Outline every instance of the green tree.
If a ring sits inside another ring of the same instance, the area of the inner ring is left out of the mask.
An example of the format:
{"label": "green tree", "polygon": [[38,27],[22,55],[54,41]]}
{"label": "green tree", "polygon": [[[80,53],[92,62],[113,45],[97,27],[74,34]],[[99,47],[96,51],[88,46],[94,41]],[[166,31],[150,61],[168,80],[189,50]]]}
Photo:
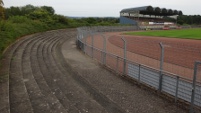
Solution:
{"label": "green tree", "polygon": [[30,13],[30,14],[27,15],[27,17],[33,20],[38,20],[47,24],[55,24],[55,20],[54,20],[52,15],[47,11],[41,8],[40,8],[36,10],[35,11]]}
{"label": "green tree", "polygon": [[55,21],[55,22],[67,25],[69,25],[69,23],[68,20],[69,22],[68,18],[64,17],[66,16],[60,15],[55,14],[53,17],[53,18]]}
{"label": "green tree", "polygon": [[21,15],[24,15],[22,16],[29,14],[34,11],[38,9],[39,8],[34,6],[29,4],[29,5],[24,6],[20,8]]}
{"label": "green tree", "polygon": [[41,8],[45,10],[51,14],[52,15],[56,14],[55,13],[55,11],[52,7],[48,6],[42,6]]}
{"label": "green tree", "polygon": [[49,15],[49,14],[46,10],[40,9],[38,9],[34,11],[29,14],[28,17],[34,20],[38,20],[47,18]]}
{"label": "green tree", "polygon": [[96,19],[91,17],[87,18],[84,20],[88,22],[87,23],[91,24],[95,24],[96,23]]}
{"label": "green tree", "polygon": [[16,15],[21,16],[22,15],[21,11],[19,7],[15,7],[11,6],[13,7],[7,8],[5,12],[6,12],[6,19],[7,19],[11,16],[18,16]]}
{"label": "green tree", "polygon": [[3,0],[0,0],[0,20],[3,19],[4,19],[4,6],[3,8],[4,5]]}

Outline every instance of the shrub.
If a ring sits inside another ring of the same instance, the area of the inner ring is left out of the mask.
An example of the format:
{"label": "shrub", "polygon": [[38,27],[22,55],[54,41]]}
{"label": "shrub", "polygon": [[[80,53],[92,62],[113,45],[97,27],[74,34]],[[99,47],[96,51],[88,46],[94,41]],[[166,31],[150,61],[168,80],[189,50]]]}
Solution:
{"label": "shrub", "polygon": [[32,20],[27,18],[28,17],[22,16],[13,16],[11,17],[7,20],[13,23],[20,23],[18,24],[24,23],[28,23]]}

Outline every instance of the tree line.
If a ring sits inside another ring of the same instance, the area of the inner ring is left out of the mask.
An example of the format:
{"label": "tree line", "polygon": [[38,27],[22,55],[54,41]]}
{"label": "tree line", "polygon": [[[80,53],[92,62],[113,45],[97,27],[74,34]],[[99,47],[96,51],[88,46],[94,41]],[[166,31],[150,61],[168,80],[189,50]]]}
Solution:
{"label": "tree line", "polygon": [[61,15],[55,14],[55,10],[50,6],[38,6],[28,5],[20,7],[16,7],[4,8],[3,6],[3,2],[4,1],[0,0],[0,58],[1,58],[2,53],[5,48],[19,37],[29,34],[51,30],[57,29],[70,28],[75,28],[81,26],[98,26],[102,25],[106,26],[111,25],[118,25],[119,21],[118,18],[94,18],[90,17],[86,18],[72,18]]}
{"label": "tree line", "polygon": [[188,25],[201,25],[201,16],[199,15],[180,15],[182,16],[178,16],[177,21],[178,24],[183,25],[187,24]]}
{"label": "tree line", "polygon": [[108,25],[112,25],[116,24],[116,26],[119,22],[119,18],[100,18],[96,17],[80,18],[74,18],[68,17],[61,15],[55,14],[55,10],[52,7],[48,6],[44,6],[38,7],[31,5],[25,5],[27,6],[19,7],[15,7],[13,6],[9,8],[5,8],[4,11],[4,16],[7,21],[10,17],[17,16],[21,16],[34,20],[39,20],[46,23],[50,24],[59,23],[68,25],[70,27],[89,26]]}

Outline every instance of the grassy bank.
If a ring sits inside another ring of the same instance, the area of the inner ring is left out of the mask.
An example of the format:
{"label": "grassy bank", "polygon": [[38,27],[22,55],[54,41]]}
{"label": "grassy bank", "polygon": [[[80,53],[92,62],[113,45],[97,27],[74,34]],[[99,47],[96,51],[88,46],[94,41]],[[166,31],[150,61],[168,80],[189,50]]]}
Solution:
{"label": "grassy bank", "polygon": [[19,16],[14,16],[16,17],[12,17],[5,21],[0,21],[0,58],[2,57],[2,53],[4,50],[6,48],[18,38],[23,36],[25,35],[32,34],[37,32],[41,32],[49,30],[65,28],[69,27],[68,26],[63,24],[58,23],[54,24],[48,24],[37,20],[33,20],[25,17]]}
{"label": "grassy bank", "polygon": [[198,29],[186,29],[172,30],[168,30],[154,31],[150,31],[136,32],[132,32],[124,33],[127,35],[131,35],[146,36],[150,36],[165,37],[179,38],[184,39],[194,39],[201,40],[201,28],[196,28]]}

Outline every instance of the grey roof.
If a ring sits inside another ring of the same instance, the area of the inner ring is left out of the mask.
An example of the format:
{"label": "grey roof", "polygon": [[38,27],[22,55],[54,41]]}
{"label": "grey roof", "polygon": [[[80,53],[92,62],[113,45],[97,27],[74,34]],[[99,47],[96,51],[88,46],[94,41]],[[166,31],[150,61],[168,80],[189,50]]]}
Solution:
{"label": "grey roof", "polygon": [[144,11],[148,9],[146,8],[150,6],[143,6],[141,7],[129,8],[121,10],[121,13],[125,13],[124,12],[126,13],[129,12],[140,11]]}
{"label": "grey roof", "polygon": [[[143,7],[139,7],[131,8],[123,9],[119,12],[122,13],[130,13],[139,12],[141,14],[146,14],[144,15],[149,14],[153,15],[166,16],[178,15],[180,14],[171,13],[173,14],[168,13],[164,13],[163,14],[162,9],[166,9],[168,12],[170,10],[175,11],[173,9],[169,9],[157,7],[147,6],[141,6]],[[158,8],[162,11],[159,12],[155,11],[156,8]],[[149,9],[150,8],[154,11],[150,11]],[[182,12],[180,11],[177,12],[181,12],[182,15]]]}

